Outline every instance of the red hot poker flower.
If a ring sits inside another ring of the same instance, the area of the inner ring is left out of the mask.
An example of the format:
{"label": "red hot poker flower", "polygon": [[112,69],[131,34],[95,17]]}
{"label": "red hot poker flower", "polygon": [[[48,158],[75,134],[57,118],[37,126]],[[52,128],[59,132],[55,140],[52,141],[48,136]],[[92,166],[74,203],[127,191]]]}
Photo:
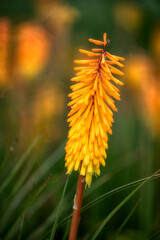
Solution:
{"label": "red hot poker flower", "polygon": [[105,159],[107,158],[106,149],[108,149],[108,133],[113,134],[111,129],[113,120],[113,111],[117,111],[114,101],[111,97],[115,98],[116,100],[120,100],[119,90],[113,83],[120,85],[124,84],[112,75],[114,74],[119,75],[124,75],[121,71],[115,68],[114,65],[121,67],[125,66],[118,61],[124,61],[125,59],[121,57],[113,55],[106,51],[106,48],[109,42],[107,39],[107,35],[105,32],[103,36],[103,41],[96,40],[89,38],[89,41],[95,44],[104,47],[102,48],[93,48],[92,51],[87,51],[82,49],[78,50],[89,57],[93,57],[93,59],[85,60],[75,60],[74,62],[83,66],[80,67],[75,67],[74,70],[78,71],[75,77],[70,80],[77,83],[71,86],[72,92],[68,95],[71,99],[71,101],[68,105],[71,109],[68,115],[68,120],[70,128],[68,135],[68,141],[65,148],[66,150],[65,165],[67,168],[67,173],[69,174],[74,170],[80,170],[80,175],[85,176],[86,183],[90,186],[92,179],[92,175],[100,175],[100,164],[105,166]]}

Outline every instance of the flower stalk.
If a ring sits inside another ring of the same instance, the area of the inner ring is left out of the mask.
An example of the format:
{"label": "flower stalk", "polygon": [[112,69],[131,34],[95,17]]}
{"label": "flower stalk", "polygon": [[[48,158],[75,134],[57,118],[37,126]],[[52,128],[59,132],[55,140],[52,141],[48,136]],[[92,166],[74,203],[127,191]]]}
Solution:
{"label": "flower stalk", "polygon": [[70,80],[77,83],[71,86],[72,92],[68,96],[72,99],[68,104],[70,107],[70,111],[68,115],[68,120],[70,128],[68,135],[68,140],[65,148],[66,152],[65,161],[66,161],[65,165],[67,169],[67,174],[71,174],[72,170],[79,171],[79,176],[73,209],[73,215],[69,237],[69,240],[76,240],[79,222],[84,188],[85,182],[89,187],[91,184],[93,175],[100,175],[100,165],[105,166],[105,159],[107,158],[106,149],[108,149],[108,133],[113,134],[111,129],[113,121],[113,111],[117,111],[113,98],[120,101],[119,89],[113,85],[115,84],[122,85],[124,84],[112,75],[114,74],[123,75],[123,72],[113,66],[114,65],[121,67],[125,66],[118,61],[124,61],[124,58],[113,55],[106,51],[106,48],[110,40],[107,39],[107,35],[105,32],[103,36],[103,41],[96,40],[89,38],[89,41],[99,46],[104,46],[101,48],[94,48],[90,51],[80,49],[79,51],[89,57],[93,57],[93,59],[77,60],[73,61],[77,64],[83,65],[73,68],[77,71],[76,76]]}
{"label": "flower stalk", "polygon": [[81,207],[82,203],[84,188],[85,184],[85,180],[84,176],[80,175],[79,176],[77,186],[77,188],[74,200],[73,211],[73,215],[71,225],[69,237],[69,240],[76,240],[77,236],[77,234],[80,218]]}

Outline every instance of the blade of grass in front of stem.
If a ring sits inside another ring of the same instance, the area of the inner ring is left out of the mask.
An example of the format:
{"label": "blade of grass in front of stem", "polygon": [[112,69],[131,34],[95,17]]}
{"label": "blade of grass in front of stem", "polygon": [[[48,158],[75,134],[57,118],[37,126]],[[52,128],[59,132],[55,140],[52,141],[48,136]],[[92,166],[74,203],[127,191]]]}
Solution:
{"label": "blade of grass in front of stem", "polygon": [[140,203],[141,199],[139,199],[132,209],[129,214],[122,223],[121,225],[115,234],[114,238],[112,239],[116,239],[117,236],[118,238],[118,236],[124,227],[131,217],[136,209]]}
{"label": "blade of grass in front of stem", "polygon": [[153,176],[155,176],[160,170],[160,168],[158,171],[144,181],[135,189],[122,201],[120,202],[122,203],[118,204],[119,205],[115,207],[105,219],[103,222],[94,234],[91,239],[91,240],[95,240],[98,236],[104,227],[114,214],[129,200],[142,186],[153,178]]}
{"label": "blade of grass in front of stem", "polygon": [[[135,186],[145,181],[146,180],[147,180],[151,177],[147,177],[142,179],[129,183],[114,189],[104,194],[92,201],[87,204],[83,207],[82,206],[81,212],[85,211],[86,210],[94,205],[100,201],[107,198],[108,197],[114,194],[127,189],[131,187]],[[160,174],[155,174],[152,179],[156,179],[160,177]]]}
{"label": "blade of grass in front of stem", "polygon": [[65,184],[62,194],[58,207],[57,212],[53,226],[52,231],[50,236],[50,240],[53,240],[54,238],[57,227],[60,214],[62,206],[63,201],[67,187],[69,179],[69,177],[68,177]]}
{"label": "blade of grass in front of stem", "polygon": [[6,239],[7,238],[17,224],[21,218],[27,211],[28,209],[37,198],[47,185],[53,175],[51,174],[48,178],[41,186],[36,192],[33,196],[32,199],[31,199],[20,213],[12,224],[9,230],[6,235]]}
{"label": "blade of grass in front of stem", "polygon": [[[112,195],[127,189],[131,187],[135,186],[148,179],[149,177],[145,178],[144,178],[124,185],[114,189],[104,194],[82,207],[81,212],[83,212],[87,210],[89,208],[93,206],[97,203],[99,203],[99,201],[103,200],[111,196],[112,196]],[[69,215],[63,220],[57,225],[60,226],[70,219],[71,217],[72,219],[72,214]],[[152,179],[156,179],[160,177],[160,174],[156,174]]]}
{"label": "blade of grass in front of stem", "polygon": [[[100,201],[105,199],[113,195],[114,194],[115,194],[122,191],[134,186],[138,185],[148,179],[150,177],[146,177],[146,178],[141,179],[119,187],[112,190],[104,194],[82,207],[81,212],[84,212],[85,211],[96,204],[97,203],[101,202]],[[72,218],[72,214],[70,214],[59,223],[58,226],[59,227],[69,220],[70,219]],[[51,228],[41,239],[41,240],[43,239],[51,233]],[[160,174],[155,174],[157,175],[154,175],[152,179],[150,180],[152,180],[156,179],[160,177]]]}
{"label": "blade of grass in front of stem", "polygon": [[21,158],[13,169],[8,177],[3,183],[0,188],[0,193],[2,193],[2,192],[5,188],[12,180],[22,166],[28,157],[31,153],[34,148],[40,139],[40,136],[39,136],[37,137],[36,137],[32,144],[31,144],[27,150]]}
{"label": "blade of grass in front of stem", "polygon": [[25,214],[23,214],[21,222],[20,230],[18,240],[21,240],[22,236],[23,226],[24,226]]}

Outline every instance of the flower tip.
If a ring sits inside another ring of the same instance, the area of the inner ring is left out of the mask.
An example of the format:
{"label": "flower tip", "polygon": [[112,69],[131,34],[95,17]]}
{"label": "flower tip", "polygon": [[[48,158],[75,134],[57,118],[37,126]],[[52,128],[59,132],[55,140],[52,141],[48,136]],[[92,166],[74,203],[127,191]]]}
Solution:
{"label": "flower tip", "polygon": [[104,33],[103,36],[104,45],[106,45],[107,41],[107,33]]}
{"label": "flower tip", "polygon": [[104,42],[102,41],[97,40],[90,38],[87,40],[97,45],[104,45]]}
{"label": "flower tip", "polygon": [[67,106],[71,106],[71,102],[70,101],[67,105]]}
{"label": "flower tip", "polygon": [[123,57],[116,56],[117,59],[121,61],[125,61],[126,59]]}

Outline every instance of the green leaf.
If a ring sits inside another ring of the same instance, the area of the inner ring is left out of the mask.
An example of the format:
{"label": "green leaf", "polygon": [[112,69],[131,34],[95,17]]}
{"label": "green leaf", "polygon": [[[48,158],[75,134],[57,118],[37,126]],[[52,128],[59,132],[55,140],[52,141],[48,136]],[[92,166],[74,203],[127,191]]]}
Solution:
{"label": "green leaf", "polygon": [[[114,194],[127,189],[134,186],[139,184],[146,180],[150,179],[150,177],[147,177],[142,179],[129,183],[114,189],[104,194],[92,201],[87,204],[83,207],[82,208],[81,212],[82,212],[91,207],[100,201],[105,199],[110,196]],[[155,174],[153,177],[153,179],[159,178],[160,176],[160,174]]]}
{"label": "green leaf", "polygon": [[39,187],[37,186],[40,184],[38,184],[41,179],[48,173],[59,160],[64,154],[64,150],[65,142],[63,142],[47,159],[44,159],[43,163],[39,166],[33,174],[28,178],[26,183],[23,186],[18,192],[12,200],[8,205],[7,209],[1,218],[3,221],[0,220],[0,226],[1,232],[4,228],[4,227],[8,225],[10,220],[10,217],[12,214],[13,216],[16,209],[17,208],[24,202],[30,191],[32,185]]}
{"label": "green leaf", "polygon": [[66,240],[68,238],[70,227],[71,221],[68,221],[66,226],[65,229],[66,229],[64,234],[62,240]]}
{"label": "green leaf", "polygon": [[57,227],[60,214],[62,206],[63,201],[67,187],[69,179],[69,177],[68,177],[65,184],[61,198],[59,203],[56,216],[53,226],[50,238],[50,240],[53,240],[54,238]]}
{"label": "green leaf", "polygon": [[114,237],[114,239],[118,236],[126,224],[133,214],[136,209],[140,203],[141,199],[140,201],[140,198],[134,206],[129,214],[122,223],[118,230],[117,231]]}
{"label": "green leaf", "polygon": [[[122,191],[134,186],[138,185],[146,180],[147,180],[150,178],[148,177],[141,179],[119,187],[112,190],[104,194],[82,207],[81,212],[83,212],[95,205],[95,204],[100,202],[100,201],[105,199],[113,195],[114,194],[115,194]],[[70,219],[72,218],[72,214],[70,214],[59,223],[58,226],[59,227],[69,220]],[[46,236],[48,236],[51,231],[51,228],[41,239],[41,240],[46,238]],[[160,177],[160,174],[155,174],[151,180],[152,180],[156,179]]]}
{"label": "green leaf", "polygon": [[21,240],[23,228],[24,225],[25,213],[22,217],[20,229],[20,231],[19,235],[18,240]]}
{"label": "green leaf", "polygon": [[40,136],[36,137],[32,144],[29,147],[22,157],[18,162],[6,179],[3,183],[0,188],[0,195],[5,188],[12,180],[16,174],[17,174],[19,170],[22,166],[28,157],[31,153],[34,148],[40,139]]}
{"label": "green leaf", "polygon": [[143,185],[153,178],[153,176],[155,176],[160,170],[160,168],[158,171],[144,181],[135,189],[119,204],[118,203],[118,207],[117,205],[105,219],[103,222],[94,234],[91,239],[91,240],[95,240],[102,230],[106,224],[117,211],[132,197]]}
{"label": "green leaf", "polygon": [[[115,194],[122,191],[139,184],[144,181],[149,179],[149,177],[145,178],[144,178],[124,185],[114,189],[102,195],[90,202],[84,206],[82,207],[81,212],[83,212],[87,210],[89,208],[95,205],[95,204],[100,202],[100,201],[105,199],[113,195],[114,194]],[[63,224],[67,221],[72,217],[72,214],[69,215],[58,224],[58,226],[62,225]],[[154,175],[152,179],[156,179],[160,177],[160,174],[155,174],[157,175]]]}
{"label": "green leaf", "polygon": [[19,221],[23,215],[27,212],[28,209],[37,198],[44,189],[48,183],[52,176],[52,173],[48,178],[42,186],[41,184],[41,187],[36,192],[33,196],[32,198],[27,204],[21,212],[17,217],[11,226],[8,232],[7,231],[6,239],[7,237],[11,232],[15,226]]}

